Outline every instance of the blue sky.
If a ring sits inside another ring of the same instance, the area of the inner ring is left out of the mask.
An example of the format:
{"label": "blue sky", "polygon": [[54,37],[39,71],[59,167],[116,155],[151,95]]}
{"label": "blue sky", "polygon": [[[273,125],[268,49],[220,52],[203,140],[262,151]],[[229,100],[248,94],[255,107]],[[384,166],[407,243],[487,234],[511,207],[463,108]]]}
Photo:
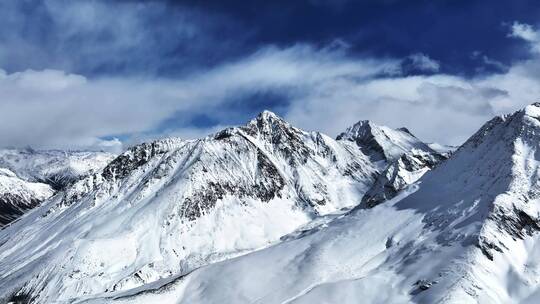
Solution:
{"label": "blue sky", "polygon": [[424,140],[458,145],[491,116],[517,109],[540,98],[540,39],[539,28],[540,6],[533,1],[424,1],[376,0],[356,1],[339,0],[283,1],[36,1],[23,0],[0,2],[0,146],[120,150],[125,145],[162,136],[200,137],[227,126],[242,124],[265,108],[274,111],[301,128],[321,131],[333,136],[356,121],[367,118],[393,127],[406,126]]}

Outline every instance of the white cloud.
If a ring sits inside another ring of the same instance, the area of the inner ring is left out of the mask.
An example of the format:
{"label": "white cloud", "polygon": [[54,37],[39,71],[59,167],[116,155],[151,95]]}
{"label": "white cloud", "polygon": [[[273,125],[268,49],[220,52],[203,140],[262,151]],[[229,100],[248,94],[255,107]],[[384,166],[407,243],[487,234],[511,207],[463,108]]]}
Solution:
{"label": "white cloud", "polygon": [[530,43],[531,49],[535,52],[540,52],[540,33],[536,30],[530,25],[517,22],[514,22],[511,27],[511,32],[509,33],[509,37],[513,37],[522,39]]}
{"label": "white cloud", "polygon": [[[361,59],[347,57],[345,52],[331,48],[315,49],[304,44],[287,48],[267,47],[246,58],[178,79],[109,77],[97,79],[51,70],[10,73],[0,70],[0,146],[71,147],[118,148],[118,140],[102,140],[120,134],[135,134],[140,139],[169,134],[187,138],[200,137],[223,126],[194,127],[188,122],[155,130],[175,113],[205,113],[209,115],[228,115],[230,100],[258,92],[279,91],[291,100],[284,114],[292,123],[309,130],[319,130],[334,136],[359,119],[368,119],[394,127],[407,126],[422,139],[458,145],[493,115],[512,111],[538,99],[540,92],[540,55],[533,51],[529,60],[514,63],[503,73],[467,78],[442,74],[418,76],[403,76],[400,72],[402,59]],[[534,31],[533,27],[525,27],[529,31]]]}
{"label": "white cloud", "polygon": [[411,61],[413,66],[418,69],[421,70],[431,72],[438,72],[440,68],[440,63],[437,61],[424,54],[420,53],[417,53],[410,55],[409,58]]}
{"label": "white cloud", "polygon": [[[103,142],[100,138],[124,134],[144,134],[151,131],[176,112],[203,112],[218,108],[231,98],[249,92],[287,89],[293,94],[301,95],[324,82],[349,77],[361,79],[384,73],[396,73],[399,61],[382,62],[374,60],[352,61],[335,54],[299,45],[287,49],[267,48],[243,60],[176,80],[153,78],[110,78],[88,79],[80,75],[68,74],[61,71],[49,70],[38,71],[30,70],[10,74],[0,71],[0,146],[69,147],[73,148],[96,147],[109,148],[109,142]],[[189,137],[216,129],[199,129],[187,126],[174,130],[164,130],[169,134],[179,134]]]}
{"label": "white cloud", "polygon": [[487,65],[492,66],[502,71],[506,70],[509,68],[501,62],[496,60],[492,59],[485,55],[483,55],[482,58],[482,62]]}
{"label": "white cloud", "polygon": [[[494,94],[489,94],[488,90],[469,84],[466,80],[447,75],[418,76],[372,79],[362,83],[338,82],[326,84],[302,99],[301,102],[293,103],[293,108],[288,117],[293,121],[297,121],[299,125],[309,129],[321,129],[331,134],[336,134],[344,129],[349,125],[361,119],[371,119],[378,123],[396,127],[407,126],[417,135],[425,140],[456,144],[461,142],[494,113],[490,103]],[[326,92],[334,92],[330,96]]]}
{"label": "white cloud", "polygon": [[537,42],[538,40],[538,34],[533,28],[531,25],[527,24],[520,23],[516,21],[512,24],[510,36],[520,38],[530,42]]}

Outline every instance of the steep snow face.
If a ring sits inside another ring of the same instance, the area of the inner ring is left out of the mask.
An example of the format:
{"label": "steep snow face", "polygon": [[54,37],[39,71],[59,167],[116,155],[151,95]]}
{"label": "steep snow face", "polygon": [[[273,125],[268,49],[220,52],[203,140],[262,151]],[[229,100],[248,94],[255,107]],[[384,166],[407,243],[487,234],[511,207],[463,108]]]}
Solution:
{"label": "steep snow face", "polygon": [[23,214],[28,210],[33,208],[39,203],[53,195],[54,191],[49,185],[41,183],[35,183],[26,181],[18,178],[11,170],[0,168],[0,227],[4,226],[17,218]]}
{"label": "steep snow face", "polygon": [[370,303],[537,303],[540,298],[540,233],[539,208],[540,184],[540,104],[534,104],[512,115],[499,117],[488,122],[447,160],[424,175],[417,184],[402,191],[394,199],[370,209],[356,208],[348,213],[308,230],[295,233],[284,242],[244,256],[200,268],[161,287],[155,286],[144,291],[134,290],[108,298],[96,299],[90,303],[112,302],[149,303],[155,302],[198,303],[355,303],[359,301]]}
{"label": "steep snow face", "polygon": [[12,171],[22,179],[34,182],[42,182],[50,185],[57,190],[65,187],[79,178],[98,171],[107,165],[116,156],[112,154],[103,152],[86,152],[70,151],[50,150],[38,151],[30,149],[0,149],[0,168],[6,168]]}
{"label": "steep snow face", "polygon": [[71,187],[0,232],[0,299],[25,298],[41,302],[61,302],[112,294],[147,284],[154,284],[183,275],[202,265],[234,256],[268,245],[319,215],[327,215],[358,204],[377,173],[370,160],[352,143],[339,143],[320,133],[308,133],[295,128],[270,112],[264,112],[245,126],[228,129],[203,139],[187,141],[173,138],[136,146],[119,156],[100,172],[77,182]]}
{"label": "steep snow face", "polygon": [[337,139],[340,140],[355,142],[365,154],[369,156],[372,161],[384,161],[385,165],[396,160],[404,154],[414,151],[428,153],[437,153],[434,150],[414,136],[406,128],[392,129],[388,127],[377,125],[370,121],[364,120],[357,123],[349,128],[344,132],[338,135]]}

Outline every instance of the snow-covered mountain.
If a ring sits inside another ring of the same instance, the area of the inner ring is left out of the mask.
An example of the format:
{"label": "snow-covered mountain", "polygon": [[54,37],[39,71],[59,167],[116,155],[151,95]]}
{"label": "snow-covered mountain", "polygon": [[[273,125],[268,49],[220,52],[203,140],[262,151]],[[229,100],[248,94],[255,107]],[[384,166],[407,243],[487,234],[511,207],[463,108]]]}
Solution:
{"label": "snow-covered mountain", "polygon": [[354,142],[361,149],[363,153],[369,156],[372,161],[377,162],[382,161],[382,167],[400,158],[403,154],[412,152],[429,153],[437,153],[435,150],[417,138],[406,128],[393,129],[385,126],[379,126],[368,120],[364,120],[358,122],[337,136],[337,140]]}
{"label": "snow-covered mountain", "polygon": [[33,208],[46,199],[50,197],[54,194],[54,190],[48,185],[43,183],[29,182],[19,178],[16,174],[8,169],[0,168],[0,227],[5,225],[14,220],[23,214],[28,210]]}
{"label": "snow-covered mountain", "polygon": [[104,297],[90,302],[151,303],[169,302],[182,303],[448,303],[537,303],[540,299],[540,204],[540,104],[533,104],[511,115],[497,117],[487,123],[448,159],[429,171],[414,185],[406,189],[390,200],[371,208],[356,208],[345,214],[300,233],[294,233],[283,242],[259,251],[236,258],[202,267],[186,275],[145,290],[134,290],[112,297]]}
{"label": "snow-covered mountain", "polygon": [[71,152],[50,150],[46,151],[37,151],[30,149],[0,149],[0,227],[6,225],[19,217],[27,211],[39,205],[40,203],[84,176],[98,171],[114,158],[112,154],[100,152]]}
{"label": "snow-covered mountain", "polygon": [[235,256],[279,241],[281,237],[321,216],[331,217],[358,204],[364,194],[373,183],[378,173],[376,168],[353,142],[338,141],[316,132],[305,132],[292,126],[271,112],[263,112],[245,126],[227,129],[200,140],[165,139],[133,147],[108,164],[102,171],[81,180],[0,232],[0,299],[24,298],[39,302],[67,302],[77,299],[98,297],[154,284],[186,274],[203,265]]}
{"label": "snow-covered mountain", "polygon": [[451,147],[434,144],[426,144],[417,138],[406,128],[393,129],[375,124],[373,122],[363,120],[353,125],[336,138],[341,142],[354,142],[370,159],[381,172],[374,183],[362,199],[363,206],[372,207],[384,201],[392,198],[400,191],[409,185],[417,181],[420,177],[439,163],[449,157],[451,153]]}
{"label": "snow-covered mountain", "polygon": [[98,171],[108,164],[116,156],[110,153],[102,152],[72,151],[50,150],[34,150],[30,149],[0,149],[0,168],[8,169],[21,178],[28,181],[45,183],[50,185],[57,190],[62,189],[82,177]]}
{"label": "snow-covered mountain", "polygon": [[403,154],[397,159],[389,163],[377,178],[375,182],[362,198],[362,204],[366,207],[371,207],[395,197],[399,192],[415,182],[423,176],[428,171],[432,169],[441,162],[447,159],[447,156],[438,152],[427,152],[415,150],[408,153]]}

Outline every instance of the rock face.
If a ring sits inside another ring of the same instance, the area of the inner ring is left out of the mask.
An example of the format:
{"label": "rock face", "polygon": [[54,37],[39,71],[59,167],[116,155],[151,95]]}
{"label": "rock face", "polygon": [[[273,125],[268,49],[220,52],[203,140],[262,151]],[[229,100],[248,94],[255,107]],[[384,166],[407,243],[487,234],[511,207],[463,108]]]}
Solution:
{"label": "rock face", "polygon": [[0,227],[12,222],[29,210],[37,206],[55,193],[64,189],[79,179],[101,169],[114,157],[110,154],[101,152],[76,152],[54,151],[37,151],[30,149],[21,150],[17,149],[2,149],[0,153],[0,204]]}
{"label": "rock face", "polygon": [[0,298],[23,297],[39,302],[61,302],[104,294],[112,294],[184,275],[198,267],[268,245],[314,218],[357,205],[378,174],[377,169],[354,143],[336,141],[320,133],[298,130],[271,112],[263,112],[245,126],[227,129],[200,140],[165,139],[133,147],[112,161],[101,171],[76,182],[63,192],[0,232]]}

